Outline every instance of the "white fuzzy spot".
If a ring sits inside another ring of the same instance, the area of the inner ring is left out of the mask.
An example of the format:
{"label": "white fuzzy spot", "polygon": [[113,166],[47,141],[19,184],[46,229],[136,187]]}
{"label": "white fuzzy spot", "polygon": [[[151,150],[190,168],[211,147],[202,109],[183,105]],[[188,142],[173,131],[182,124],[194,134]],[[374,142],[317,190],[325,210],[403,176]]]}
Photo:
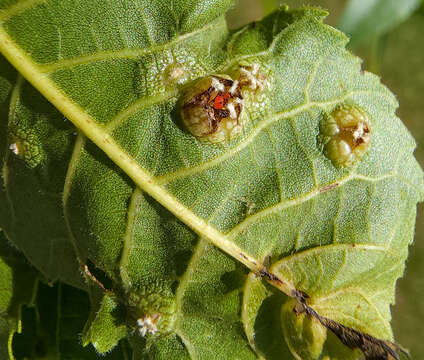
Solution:
{"label": "white fuzzy spot", "polygon": [[239,83],[239,81],[237,80],[235,80],[229,90],[229,92],[231,95],[235,95],[234,94],[238,87]]}
{"label": "white fuzzy spot", "polygon": [[14,144],[10,144],[9,149],[16,155],[20,154],[19,153],[19,151],[16,143],[12,143]]}
{"label": "white fuzzy spot", "polygon": [[170,73],[170,78],[173,80],[177,79],[183,75],[184,73],[183,69],[182,69],[179,67],[172,69]]}
{"label": "white fuzzy spot", "polygon": [[357,129],[354,131],[353,135],[354,139],[358,139],[362,137],[364,134],[364,123],[360,122],[358,125]]}
{"label": "white fuzzy spot", "polygon": [[250,87],[251,89],[256,90],[257,86],[257,80],[253,73],[245,68],[241,68],[240,71],[248,78]]}
{"label": "white fuzzy spot", "polygon": [[243,104],[243,99],[241,99],[237,97],[237,98],[234,99],[234,102],[237,104]]}
{"label": "white fuzzy spot", "polygon": [[160,317],[160,315],[159,314],[149,315],[149,314],[144,316],[144,317],[137,320],[137,324],[139,333],[143,338],[146,334],[155,334],[158,330],[156,323]]}
{"label": "white fuzzy spot", "polygon": [[225,90],[225,86],[216,78],[212,77],[211,84],[212,87],[216,90],[222,92]]}
{"label": "white fuzzy spot", "polygon": [[237,119],[237,114],[235,110],[235,108],[233,104],[234,103],[228,103],[227,106],[227,108],[230,113],[230,117],[233,119]]}

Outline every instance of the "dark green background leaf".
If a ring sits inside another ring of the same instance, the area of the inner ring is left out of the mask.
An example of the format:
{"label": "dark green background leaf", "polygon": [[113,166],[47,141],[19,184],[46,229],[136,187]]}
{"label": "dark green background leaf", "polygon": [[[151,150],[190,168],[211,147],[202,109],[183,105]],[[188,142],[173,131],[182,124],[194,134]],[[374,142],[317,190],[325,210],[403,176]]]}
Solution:
{"label": "dark green background leaf", "polygon": [[[13,341],[14,354],[17,360],[25,358],[38,359],[87,360],[98,359],[99,355],[92,346],[83,347],[80,334],[89,313],[89,299],[86,293],[78,289],[66,285],[60,284],[53,287],[40,282],[35,300],[31,307],[23,308],[23,326],[22,333],[16,336]],[[123,342],[112,351],[102,358],[106,360],[129,360],[132,355],[127,343]]]}
{"label": "dark green background leaf", "polygon": [[37,284],[37,272],[28,265],[22,254],[13,249],[7,241],[2,231],[0,231],[0,360],[7,360],[11,354],[12,348],[12,340],[14,332],[21,332],[22,328],[21,309],[23,305],[31,304]]}
{"label": "dark green background leaf", "polygon": [[[82,278],[79,273],[73,247],[69,239],[62,211],[62,199],[63,183],[72,147],[74,128],[63,116],[58,116],[57,110],[52,106],[13,69],[2,56],[0,60],[1,117],[0,136],[2,183],[0,194],[0,225],[14,244],[22,251],[33,265],[45,276],[53,281],[59,279],[79,287],[83,287]],[[19,152],[18,156],[8,148],[13,144],[17,144]]]}

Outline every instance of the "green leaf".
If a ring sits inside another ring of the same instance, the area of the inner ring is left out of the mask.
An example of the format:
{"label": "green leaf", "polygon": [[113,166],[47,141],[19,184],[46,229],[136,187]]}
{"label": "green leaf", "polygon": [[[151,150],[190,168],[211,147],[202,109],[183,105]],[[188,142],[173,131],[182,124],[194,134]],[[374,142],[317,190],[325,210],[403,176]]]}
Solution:
{"label": "green leaf", "polygon": [[[89,299],[86,293],[80,290],[64,285],[58,285],[58,302],[57,323],[56,344],[61,359],[68,360],[79,359],[83,360],[88,359],[98,359],[99,357],[94,347],[90,346],[82,348],[82,343],[81,334],[85,322],[87,318],[89,309]],[[107,354],[103,354],[102,358],[106,360],[129,360],[132,352],[128,349],[126,344],[123,342]]]}
{"label": "green leaf", "polygon": [[73,247],[70,241],[63,216],[62,199],[63,182],[72,148],[74,127],[62,116],[57,116],[57,110],[43,98],[19,75],[11,67],[2,56],[0,60],[0,91],[1,95],[0,116],[0,141],[2,174],[0,188],[0,226],[6,233],[9,240],[24,253],[29,260],[43,275],[52,280],[60,279],[79,287],[85,287],[79,273]]}
{"label": "green leaf", "polygon": [[113,348],[120,340],[128,335],[127,329],[125,323],[121,320],[124,318],[117,300],[113,294],[106,294],[103,298],[99,309],[93,321],[89,325],[88,329],[83,336],[83,344],[86,345],[92,343],[96,350],[102,354],[106,353],[112,350]]}
{"label": "green leaf", "polygon": [[[18,359],[22,358],[41,359],[86,360],[97,359],[98,355],[93,347],[82,347],[80,338],[80,334],[89,311],[89,299],[86,293],[78,289],[66,285],[60,284],[53,287],[40,283],[34,304],[30,307],[24,308],[22,324],[23,332],[14,338],[13,343],[14,352]],[[107,360],[129,359],[130,354],[123,343],[112,352],[103,357]]]}
{"label": "green leaf", "polygon": [[[377,43],[378,56],[374,56],[374,48],[368,47],[361,47],[359,54],[369,66],[375,64],[375,60],[379,60],[376,67],[381,70],[381,76],[394,92],[398,94],[398,98],[401,105],[398,113],[417,141],[418,145],[415,155],[420,164],[424,165],[424,129],[422,125],[422,115],[424,108],[420,94],[424,89],[424,78],[422,70],[422,64],[424,60],[424,52],[422,48],[414,45],[421,39],[421,35],[424,30],[424,15],[421,11],[416,13],[405,22],[392,31]],[[422,203],[418,208],[416,233],[412,250],[409,257],[405,277],[398,283],[396,304],[392,311],[393,315],[393,330],[398,342],[409,350],[412,358],[417,357],[424,352],[424,345],[421,340],[422,319],[424,315],[424,307],[420,300],[424,295],[420,275],[424,270],[422,259],[424,255],[424,216]],[[398,65],[402,62],[402,66]]]}
{"label": "green leaf", "polygon": [[[92,309],[101,308],[100,317],[91,316],[85,341],[102,342],[101,352],[111,348],[124,333],[123,320],[136,358],[198,358],[213,359],[273,357],[288,351],[283,339],[298,339],[313,320],[304,318],[296,327],[273,322],[267,326],[268,337],[279,336],[268,340],[260,326],[270,314],[278,314],[285,298],[258,290],[262,295],[252,299],[251,282],[252,273],[263,277],[303,306],[303,310],[322,323],[335,320],[358,331],[391,341],[389,305],[393,302],[394,282],[402,273],[414,226],[416,204],[424,196],[423,173],[412,155],[415,142],[395,114],[397,101],[373,74],[361,71],[360,61],[345,50],[346,36],[322,23],[325,12],[308,8],[291,12],[283,8],[262,21],[229,34],[222,17],[226,3],[210,1],[188,2],[184,1],[136,3],[127,0],[118,3],[57,1],[41,2],[21,1],[3,10],[0,46],[3,53],[25,78],[79,129],[76,139],[68,126],[63,130],[56,124],[64,118],[34,91],[22,95],[22,104],[29,98],[48,110],[50,137],[39,137],[41,147],[58,133],[63,136],[43,153],[43,159],[62,154],[62,164],[46,170],[62,193],[67,237],[84,269],[87,278],[107,295],[102,304],[91,293]],[[234,75],[249,66],[258,69],[263,87],[243,91],[242,134],[223,144],[201,142],[182,127],[179,120],[180,100],[196,79],[213,74]],[[335,166],[323,153],[320,131],[337,107],[348,104],[360,108],[370,121],[371,147],[353,166]],[[331,359],[354,354],[328,332],[322,353]],[[125,310],[110,329],[103,325],[114,318],[107,306],[110,293]],[[16,160],[32,175],[45,163],[34,164],[18,156]],[[304,349],[314,359],[319,351],[315,345]],[[67,280],[78,271],[68,267],[62,276]],[[377,340],[371,345],[388,353]]]}
{"label": "green leaf", "polygon": [[308,316],[306,313],[297,314],[295,310],[297,301],[292,299],[287,302],[282,309],[281,314],[281,325],[284,330],[285,338],[288,345],[292,351],[298,358],[307,360],[312,359],[316,359],[321,355],[327,335],[327,330],[316,318]]}
{"label": "green leaf", "polygon": [[0,359],[3,360],[13,359],[12,346],[12,341],[14,333],[22,331],[21,316],[21,309],[22,305],[31,303],[36,286],[36,280],[37,274],[35,270],[30,267],[22,256],[16,250],[11,248],[2,232],[0,232]]}
{"label": "green leaf", "polygon": [[422,2],[421,0],[350,0],[347,4],[345,9],[340,19],[338,27],[345,32],[351,37],[351,45],[354,46],[360,43],[371,40],[389,31],[406,19],[417,9]]}
{"label": "green leaf", "polygon": [[280,292],[273,291],[270,286],[267,286],[257,274],[250,273],[247,278],[245,283],[241,316],[245,332],[249,342],[256,352],[259,358],[272,360],[283,359],[293,359],[286,341],[283,341],[284,336],[282,326],[280,319],[281,307],[288,298]]}
{"label": "green leaf", "polygon": [[9,114],[9,106],[14,83],[16,80],[17,74],[13,67],[8,63],[4,57],[0,57],[0,71],[1,75],[0,80],[0,151],[0,164],[2,171],[1,175],[0,198],[0,202],[2,205],[0,208],[0,227],[5,231],[5,227],[9,227],[11,222],[11,215],[9,207],[4,205],[8,204],[7,197],[7,193],[3,185],[3,180],[6,176],[4,164],[8,150],[7,131],[7,121]]}

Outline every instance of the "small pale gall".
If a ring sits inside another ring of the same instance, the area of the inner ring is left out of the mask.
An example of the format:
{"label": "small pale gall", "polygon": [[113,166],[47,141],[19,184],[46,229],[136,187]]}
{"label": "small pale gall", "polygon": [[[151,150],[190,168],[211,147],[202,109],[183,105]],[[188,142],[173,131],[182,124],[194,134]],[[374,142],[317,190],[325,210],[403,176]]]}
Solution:
{"label": "small pale gall", "polygon": [[368,150],[371,142],[371,131],[368,116],[359,107],[352,105],[347,105],[343,104],[335,108],[325,119],[321,127],[321,138],[324,145],[324,150],[325,154],[335,165],[345,167],[350,166],[361,159]]}

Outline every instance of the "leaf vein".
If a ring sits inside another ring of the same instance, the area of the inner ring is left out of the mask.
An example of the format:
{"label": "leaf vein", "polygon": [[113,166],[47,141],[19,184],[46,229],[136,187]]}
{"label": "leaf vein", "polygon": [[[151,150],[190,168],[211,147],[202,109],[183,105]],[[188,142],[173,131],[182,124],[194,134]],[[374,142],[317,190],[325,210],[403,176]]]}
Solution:
{"label": "leaf vein", "polygon": [[142,191],[136,186],[133,191],[128,208],[126,229],[124,234],[123,241],[123,245],[122,249],[121,258],[119,262],[119,269],[122,281],[124,286],[128,290],[131,286],[131,281],[129,277],[126,269],[128,262],[129,255],[133,245],[133,234],[138,203],[139,198],[142,197]]}
{"label": "leaf vein", "polygon": [[[349,287],[334,292],[327,296],[323,298],[318,298],[318,304],[325,300],[327,300],[340,294],[344,294],[355,293],[364,299],[364,301],[370,305],[375,311],[377,315],[381,320],[385,327],[388,332],[391,332],[391,328],[389,322],[384,317],[380,311],[375,305],[368,297],[368,296],[363,293],[362,290],[355,287]],[[326,309],[330,312],[334,312],[334,307],[329,308],[324,306],[322,307],[318,305],[315,307],[321,310]],[[336,311],[337,313],[344,314],[350,317],[350,316],[342,312]],[[356,317],[351,317],[358,321],[360,320]]]}
{"label": "leaf vein", "polygon": [[76,240],[73,234],[70,220],[70,216],[68,212],[68,202],[71,191],[72,184],[72,180],[86,140],[85,136],[80,132],[79,132],[75,141],[74,146],[73,152],[70,160],[68,164],[68,168],[66,174],[63,191],[62,199],[63,209],[63,213],[66,226],[70,242],[73,246],[78,260],[82,262],[82,258],[79,252]]}
{"label": "leaf vein", "polygon": [[208,244],[206,240],[200,238],[198,243],[195,248],[186,270],[181,278],[177,289],[175,298],[176,300],[176,311],[177,317],[175,323],[175,331],[177,335],[181,338],[189,353],[191,358],[194,360],[199,358],[197,354],[196,350],[193,344],[185,336],[181,327],[181,316],[183,313],[183,299],[185,291],[190,281],[191,276],[195,272],[195,268],[197,263],[202,257],[205,251]]}
{"label": "leaf vein", "polygon": [[301,113],[304,111],[314,107],[320,107],[324,108],[344,101],[349,97],[355,94],[356,90],[345,95],[340,98],[326,102],[312,102],[301,105],[293,109],[277,113],[273,116],[270,116],[259,122],[251,133],[236,146],[221,155],[199,165],[188,168],[186,168],[161,176],[155,178],[158,184],[162,185],[190,175],[194,175],[220,164],[226,160],[232,158],[237,153],[245,148],[266,128],[275,122],[284,119],[288,119]]}
{"label": "leaf vein", "polygon": [[327,188],[331,185],[338,185],[327,191],[330,191],[339,188],[349,181],[360,179],[366,181],[375,182],[394,177],[396,175],[389,174],[376,178],[372,178],[352,173],[345,177],[332,183],[331,183],[315,189],[297,198],[285,200],[281,202],[266,208],[246,218],[225,235],[231,238],[233,238],[251,224],[265,217],[278,211],[302,204],[322,194],[326,188]]}
{"label": "leaf vein", "polygon": [[137,59],[148,54],[162,52],[171,48],[190,38],[217,28],[215,27],[220,26],[215,22],[213,23],[208,23],[207,25],[192,32],[177,36],[170,41],[163,44],[158,44],[152,45],[146,48],[122,49],[116,50],[99,51],[91,54],[75,57],[40,65],[39,66],[41,73],[50,74],[60,70],[68,69],[79,65],[90,64],[95,62],[119,59]]}
{"label": "leaf vein", "polygon": [[338,233],[337,225],[337,221],[340,216],[342,203],[343,199],[343,191],[339,191],[338,193],[337,200],[337,208],[333,221],[333,233],[332,240],[333,244],[336,244],[337,242],[337,231]]}
{"label": "leaf vein", "polygon": [[[310,163],[311,164],[312,174],[315,188],[317,185],[318,187],[318,180],[316,174],[317,173],[314,160],[308,152],[300,139],[299,135],[295,122],[293,118],[290,118],[289,120],[291,124],[292,130],[293,128],[293,133],[295,137],[296,142],[298,146],[303,152]],[[310,112],[310,108],[306,111]]]}
{"label": "leaf vein", "polygon": [[280,167],[278,165],[276,154],[278,153],[276,148],[275,139],[272,133],[269,129],[265,129],[264,131],[265,131],[269,138],[273,149],[274,149],[273,154],[273,158],[275,166],[276,174],[277,172],[278,184],[279,189],[280,203],[285,198],[282,183],[282,179],[283,175],[282,175]]}
{"label": "leaf vein", "polygon": [[304,92],[305,99],[305,103],[311,102],[310,101],[310,96],[309,91],[310,93],[310,88],[312,84],[315,80],[318,72],[318,69],[323,62],[324,60],[324,56],[321,56],[314,65],[313,69],[312,70],[311,75],[306,84]]}
{"label": "leaf vein", "polygon": [[0,10],[0,23],[4,22],[8,19],[25,11],[26,10],[46,2],[49,0],[28,0],[26,1],[19,1],[15,4],[10,6],[4,10]]}

